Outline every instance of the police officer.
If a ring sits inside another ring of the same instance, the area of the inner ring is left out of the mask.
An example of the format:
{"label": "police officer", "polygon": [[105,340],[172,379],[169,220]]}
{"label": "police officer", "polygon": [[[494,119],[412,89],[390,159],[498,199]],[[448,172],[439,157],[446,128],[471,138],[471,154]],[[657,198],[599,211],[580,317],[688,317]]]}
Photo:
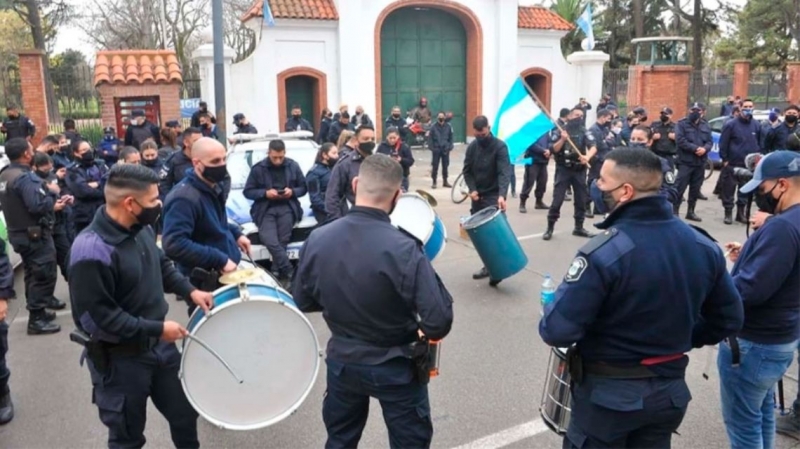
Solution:
{"label": "police officer", "polygon": [[106,127],[104,130],[104,135],[98,146],[99,158],[103,160],[106,164],[109,167],[113,166],[119,158],[118,152],[122,149],[122,142],[117,137],[113,127]]}
{"label": "police officer", "polygon": [[[68,224],[66,208],[55,212],[52,233],[53,240],[56,253],[56,261],[63,277],[67,281],[67,258],[71,244],[67,228]],[[41,153],[35,153],[33,161],[33,166],[34,172],[41,180],[50,185],[54,185],[58,188],[58,178],[53,171],[53,161],[47,154]],[[73,197],[64,193],[60,188],[56,189],[48,186],[48,195],[52,196],[55,204],[59,199],[64,198],[63,203],[70,205],[75,201]]]}
{"label": "police officer", "polygon": [[[303,247],[293,289],[293,298],[303,312],[322,311],[332,335],[327,347],[327,386],[322,413],[328,436],[325,448],[356,448],[367,420],[370,397],[380,400],[391,448],[430,448],[433,431],[427,386],[429,367],[425,364],[427,341],[421,339],[420,334],[431,340],[440,340],[449,333],[453,321],[452,298],[424,255],[422,242],[391,225],[389,216],[401,193],[402,167],[388,156],[377,154],[365,158],[355,182],[356,204],[347,216],[313,231]],[[330,268],[347,266],[347,270],[337,271]]]}
{"label": "police officer", "polygon": [[72,143],[73,157],[76,162],[68,168],[66,182],[70,192],[74,196],[73,215],[76,233],[80,233],[92,220],[96,211],[104,202],[103,190],[101,184],[107,169],[103,161],[95,158],[95,153],[88,141],[77,141]]}
{"label": "police officer", "polygon": [[451,125],[445,122],[445,113],[441,110],[437,116],[437,121],[430,127],[429,136],[430,148],[432,152],[432,163],[431,170],[432,184],[431,186],[434,190],[437,186],[437,179],[440,161],[441,162],[443,187],[448,188],[452,187],[448,181],[448,169],[450,160],[449,155],[454,147],[453,138],[453,131]]}
{"label": "police officer", "polygon": [[312,211],[318,224],[324,223],[327,219],[327,214],[325,210],[325,197],[328,185],[330,181],[332,170],[336,163],[339,157],[338,147],[329,142],[325,142],[319,149],[314,165],[305,177]]}
{"label": "police officer", "polygon": [[333,121],[332,123],[327,137],[327,141],[336,144],[338,143],[339,137],[343,131],[348,130],[352,131],[356,128],[350,123],[350,116],[346,110],[340,114],[339,113],[338,120]]}
{"label": "police officer", "polygon": [[36,131],[35,125],[30,119],[25,116],[20,114],[18,109],[15,105],[11,105],[6,108],[7,117],[0,127],[0,132],[4,133],[7,141],[8,140],[19,137],[30,140],[35,135]]}
{"label": "police officer", "polygon": [[342,155],[333,169],[325,196],[325,209],[329,219],[335,219],[343,216],[355,201],[355,193],[352,187],[352,181],[358,174],[359,168],[364,159],[373,154],[376,146],[374,129],[368,126],[361,126],[355,134],[358,145],[355,151]]}
{"label": "police officer", "polygon": [[774,151],[788,149],[787,144],[788,137],[798,131],[798,116],[800,116],[800,107],[793,105],[789,105],[784,112],[784,120],[780,125],[770,130],[765,139],[765,144],[763,150],[764,153],[770,153]]}
{"label": "police officer", "polygon": [[0,426],[8,423],[14,418],[14,408],[8,384],[10,373],[6,359],[6,354],[8,350],[8,325],[7,321],[8,305],[9,300],[16,297],[14,289],[14,272],[6,252],[6,242],[0,237]]}
{"label": "police officer", "polygon": [[[162,240],[165,254],[178,265],[179,272],[190,277],[194,268],[200,268],[208,272],[226,273],[236,270],[241,258],[241,250],[249,255],[251,246],[248,238],[243,235],[239,226],[228,223],[225,203],[227,196],[220,184],[228,177],[225,147],[219,142],[210,138],[201,138],[192,145],[192,161],[194,170],[188,172],[185,177],[168,195],[164,204],[164,226]],[[195,287],[211,291],[217,288],[217,276],[200,278],[189,277]],[[190,302],[190,316],[196,306]],[[204,288],[210,280],[212,288]]]}
{"label": "police officer", "polygon": [[163,165],[163,160],[159,156],[159,149],[155,148],[154,141],[152,145],[147,144],[143,145],[140,152],[141,164],[148,167],[156,173],[160,175]]}
{"label": "police officer", "polygon": [[46,184],[31,171],[33,151],[26,139],[19,137],[6,141],[5,152],[10,161],[9,165],[0,170],[0,204],[2,204],[7,227],[9,243],[21,257],[23,262],[27,308],[30,314],[27,331],[29,335],[55,333],[60,331],[60,326],[52,322],[55,318],[55,313],[47,312],[47,308],[59,310],[65,308],[66,304],[56,299],[53,295],[57,278],[57,268],[56,253],[52,235],[52,229],[55,221],[54,212],[62,210],[67,202],[63,199],[56,201],[54,196],[48,194],[48,190],[57,191],[58,187],[51,184]]}
{"label": "police officer", "polygon": [[160,133],[158,126],[148,121],[143,110],[134,110],[131,115],[129,126],[127,128],[124,140],[124,145],[139,148],[143,142],[149,139],[153,139],[157,143],[159,147],[161,146]]}
{"label": "police officer", "polygon": [[236,113],[233,118],[233,124],[237,127],[233,134],[257,134],[258,132],[255,126],[253,126],[245,116],[245,115],[241,113]]}
{"label": "police officer", "polygon": [[[511,169],[507,145],[500,139],[495,137],[491,132],[488,120],[485,116],[477,116],[473,121],[472,125],[475,139],[467,146],[463,167],[463,175],[470,192],[471,205],[470,214],[474,214],[486,208],[495,206],[502,211],[506,210],[506,196],[509,186]],[[489,273],[485,266],[472,275],[474,280],[489,278]],[[490,285],[495,286],[501,281],[490,279]]]}
{"label": "police officer", "polygon": [[[660,192],[672,205],[678,204],[679,200],[675,184],[676,176],[673,168],[667,159],[659,157],[662,167],[662,182]],[[640,125],[632,130],[630,140],[629,148],[638,149],[645,151],[651,151],[653,143],[652,136],[652,128]],[[593,201],[597,204],[603,203],[597,198],[601,198],[602,194],[597,188],[595,183],[593,188],[590,192]]]}
{"label": "police officer", "polygon": [[687,117],[679,121],[676,126],[675,134],[678,151],[678,175],[676,183],[679,203],[674,207],[674,214],[678,215],[680,206],[687,188],[689,188],[688,207],[685,218],[690,221],[703,221],[695,212],[696,203],[700,196],[700,192],[704,178],[705,164],[713,145],[711,130],[706,121],[702,120],[702,112],[705,108],[703,104],[695,102],[689,107],[690,111]]}
{"label": "police officer", "polygon": [[560,210],[565,198],[567,188],[571,186],[575,196],[574,207],[575,228],[571,234],[581,237],[589,237],[593,236],[583,226],[586,211],[587,183],[587,165],[597,152],[595,137],[583,127],[583,109],[574,107],[569,114],[566,128],[556,128],[550,132],[550,149],[556,161],[556,168],[553,201],[548,213],[548,222],[547,229],[543,235],[543,240],[551,240],[556,222],[560,217]]}
{"label": "police officer", "polygon": [[720,176],[722,202],[725,212],[724,224],[732,225],[732,211],[734,203],[734,194],[736,194],[736,205],[737,209],[736,222],[747,224],[745,209],[748,196],[736,188],[744,186],[745,181],[734,176],[734,167],[744,168],[745,157],[749,154],[760,152],[761,128],[757,120],[753,120],[752,116],[754,102],[747,98],[743,103],[740,117],[726,123],[723,127],[719,143],[720,156],[723,162],[723,166]]}
{"label": "police officer", "polygon": [[384,125],[384,129],[386,133],[389,129],[394,127],[399,131],[401,140],[406,143],[407,139],[407,126],[406,121],[401,115],[401,107],[397,106],[393,106],[390,115],[386,119]]}
{"label": "police officer", "polygon": [[526,203],[535,184],[535,190],[534,195],[536,200],[534,208],[538,210],[546,210],[550,207],[543,202],[543,197],[546,191],[546,187],[548,178],[548,173],[547,169],[551,154],[549,147],[549,133],[546,133],[530,146],[526,150],[523,157],[532,161],[525,164],[524,180],[520,196],[520,200],[519,213],[527,213]]}
{"label": "police officer", "polygon": [[302,111],[299,105],[293,105],[291,112],[291,117],[289,117],[285,123],[284,128],[285,132],[300,131],[313,131],[313,127],[306,119],[302,117]]}
{"label": "police officer", "polygon": [[254,201],[251,210],[252,221],[258,226],[260,239],[271,254],[272,270],[278,273],[278,279],[288,286],[293,275],[292,265],[286,253],[294,225],[303,219],[303,211],[298,199],[308,193],[304,175],[297,162],[287,157],[285,144],[280,138],[269,142],[268,157],[253,166],[248,176],[243,192],[245,198]]}
{"label": "police officer", "polygon": [[572,378],[572,414],[563,447],[622,448],[669,447],[672,433],[680,426],[691,396],[684,379],[688,359],[685,353],[694,348],[715,344],[738,331],[743,323],[743,305],[726,267],[722,251],[705,233],[693,229],[673,216],[671,207],[658,192],[662,177],[660,160],[650,151],[623,147],[608,154],[597,183],[602,192],[603,205],[612,211],[598,227],[605,230],[579,250],[556,293],[554,301],[546,305],[539,327],[540,336],[549,346],[570,348],[568,356]]}
{"label": "police officer", "polygon": [[191,160],[191,149],[195,141],[203,136],[198,128],[187,128],[183,134],[183,147],[182,151],[177,151],[173,153],[165,160],[159,175],[161,179],[159,186],[159,190],[164,199],[172,188],[180,182],[185,176],[188,169],[193,168]]}
{"label": "police officer", "polygon": [[106,190],[106,205],[100,208],[87,231],[77,237],[70,255],[70,280],[69,285],[74,323],[84,342],[93,389],[93,402],[98,406],[100,419],[108,429],[108,447],[142,447],[145,443],[144,430],[148,396],[169,423],[173,442],[179,448],[198,448],[197,429],[197,414],[186,398],[179,380],[180,355],[174,343],[188,334],[187,330],[177,322],[164,320],[169,307],[164,298],[165,292],[188,297],[205,311],[214,304],[211,294],[195,289],[156,245],[155,235],[151,227],[161,213],[157,175],[145,167],[131,164],[119,164],[111,169]]}
{"label": "police officer", "polygon": [[68,119],[70,118],[64,120],[63,124],[64,130],[64,135],[66,139],[66,143],[67,147],[65,153],[67,153],[71,159],[73,153],[71,152],[72,144],[77,141],[85,140],[81,135],[76,129],[76,124],[74,119]]}
{"label": "police officer", "polygon": [[198,110],[193,113],[190,122],[190,127],[195,128],[200,128],[200,114],[209,114],[207,103],[206,101],[200,101],[198,105]]}
{"label": "police officer", "polygon": [[[615,137],[610,128],[613,117],[613,113],[606,109],[597,111],[597,122],[591,126],[588,131],[593,136],[597,151],[594,156],[589,162],[589,168],[587,172],[587,186],[591,185],[593,181],[599,177],[599,172],[606,154],[611,151],[615,142]],[[591,202],[587,192],[586,199],[585,217],[593,219],[594,215]],[[576,108],[579,108],[586,112],[587,108],[579,104]]]}
{"label": "police officer", "polygon": [[315,139],[316,142],[321,145],[327,142],[327,138],[331,125],[333,121],[332,119],[333,113],[327,108],[323,108],[320,119],[320,128],[317,135]]}
{"label": "police officer", "polygon": [[[376,152],[387,155],[391,157],[400,164],[403,170],[403,179],[401,185],[404,192],[407,192],[409,188],[409,182],[410,168],[415,162],[412,151],[408,145],[400,139],[400,134],[398,128],[391,128],[387,130],[385,141],[378,146]],[[449,187],[449,184],[444,185]]]}
{"label": "police officer", "polygon": [[676,163],[675,159],[677,155],[677,148],[675,130],[676,126],[672,119],[673,112],[671,108],[665,106],[660,113],[659,120],[652,122],[651,126],[653,143],[651,148],[654,153],[668,162],[673,169]]}

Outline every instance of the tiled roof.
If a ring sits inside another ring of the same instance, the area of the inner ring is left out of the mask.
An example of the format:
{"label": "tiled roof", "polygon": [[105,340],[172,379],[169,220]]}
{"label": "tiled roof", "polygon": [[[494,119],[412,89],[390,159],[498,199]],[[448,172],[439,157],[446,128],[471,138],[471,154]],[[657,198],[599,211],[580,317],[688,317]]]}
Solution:
{"label": "tiled roof", "polygon": [[526,7],[521,5],[518,9],[518,28],[529,29],[552,30],[570,31],[574,28],[573,25],[551,10],[541,7],[532,6]]}
{"label": "tiled roof", "polygon": [[[269,0],[270,9],[274,18],[279,19],[300,19],[323,20],[338,20],[338,13],[335,5],[334,0]],[[263,17],[263,0],[257,0],[245,14],[240,18],[243,22],[256,17]]]}
{"label": "tiled roof", "polygon": [[175,52],[171,50],[111,50],[98,52],[96,57],[94,81],[95,86],[105,83],[116,84],[130,84],[134,83],[141,84],[148,81],[156,83],[161,82],[167,83],[174,82],[182,83],[182,71]]}

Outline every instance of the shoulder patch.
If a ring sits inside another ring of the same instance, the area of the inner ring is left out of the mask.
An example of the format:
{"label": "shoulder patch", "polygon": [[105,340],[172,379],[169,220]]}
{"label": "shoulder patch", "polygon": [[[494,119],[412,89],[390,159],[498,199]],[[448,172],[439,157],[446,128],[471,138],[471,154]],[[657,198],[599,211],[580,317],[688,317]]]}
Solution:
{"label": "shoulder patch", "polygon": [[616,236],[618,235],[618,230],[615,228],[611,228],[594,237],[582,247],[579,250],[579,252],[588,256],[604,245]]}
{"label": "shoulder patch", "polygon": [[690,227],[700,234],[706,237],[713,242],[715,243],[719,242],[705,230],[697,226],[689,224],[689,228]]}
{"label": "shoulder patch", "polygon": [[674,172],[670,170],[664,173],[664,179],[667,184],[672,185],[676,182],[676,177],[675,172]]}
{"label": "shoulder patch", "polygon": [[569,283],[578,281],[588,266],[588,262],[586,258],[582,256],[579,256],[574,259],[567,272],[564,278],[564,281]]}

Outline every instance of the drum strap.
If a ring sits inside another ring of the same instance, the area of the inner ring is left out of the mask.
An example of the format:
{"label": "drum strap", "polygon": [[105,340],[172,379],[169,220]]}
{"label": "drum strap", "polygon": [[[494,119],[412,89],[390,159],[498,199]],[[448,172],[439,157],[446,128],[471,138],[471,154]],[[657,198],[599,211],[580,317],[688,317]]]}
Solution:
{"label": "drum strap", "polygon": [[726,339],[726,340],[729,345],[731,349],[732,357],[732,366],[737,367],[740,365],[740,359],[741,355],[740,352],[740,348],[736,337],[731,337]]}

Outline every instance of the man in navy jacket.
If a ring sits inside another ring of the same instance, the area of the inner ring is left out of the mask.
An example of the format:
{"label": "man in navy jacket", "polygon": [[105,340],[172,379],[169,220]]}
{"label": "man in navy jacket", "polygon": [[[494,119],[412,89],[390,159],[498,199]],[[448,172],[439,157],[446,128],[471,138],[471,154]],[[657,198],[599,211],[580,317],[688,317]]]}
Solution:
{"label": "man in navy jacket", "polygon": [[549,209],[549,205],[543,203],[543,197],[546,191],[548,176],[547,168],[551,154],[549,148],[549,133],[542,136],[527,149],[524,155],[525,159],[529,158],[533,161],[525,166],[524,180],[520,196],[520,204],[519,209],[520,213],[527,213],[526,203],[530,195],[531,190],[535,187],[535,209],[540,210],[545,210]]}
{"label": "man in navy jacket", "polygon": [[725,124],[722,131],[719,144],[720,156],[723,162],[723,167],[720,177],[722,202],[725,212],[724,223],[732,224],[732,211],[734,203],[734,193],[736,193],[736,204],[737,208],[736,221],[743,224],[747,223],[744,209],[747,202],[747,195],[737,190],[744,185],[744,180],[738,179],[734,176],[734,167],[745,168],[745,156],[761,151],[760,144],[762,131],[758,121],[752,118],[753,100],[747,99],[743,103],[740,117],[730,121]]}
{"label": "man in navy jacket", "polygon": [[299,165],[296,161],[285,157],[286,149],[285,144],[281,139],[270,141],[268,157],[252,167],[244,188],[243,195],[254,202],[251,209],[251,215],[254,223],[258,225],[260,240],[267,248],[271,255],[273,272],[277,271],[279,278],[288,290],[290,282],[293,275],[293,269],[286,252],[294,225],[302,220],[303,212],[298,199],[307,193],[305,178]]}

